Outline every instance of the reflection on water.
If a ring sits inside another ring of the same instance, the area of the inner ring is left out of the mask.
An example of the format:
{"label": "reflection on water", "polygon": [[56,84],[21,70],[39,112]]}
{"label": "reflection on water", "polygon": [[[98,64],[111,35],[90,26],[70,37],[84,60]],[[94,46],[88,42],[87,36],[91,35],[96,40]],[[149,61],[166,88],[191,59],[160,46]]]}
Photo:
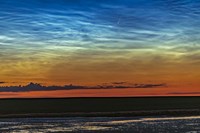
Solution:
{"label": "reflection on water", "polygon": [[142,132],[155,133],[160,132],[158,133],[165,132],[177,132],[196,133],[200,132],[200,116],[193,116],[189,117],[161,117],[157,118],[133,117],[89,117],[85,118],[81,117],[75,118],[29,118],[7,119],[0,119],[0,132],[7,133],[11,132],[14,133],[49,133],[79,132],[84,133],[101,132],[105,133],[120,132],[135,132],[133,133]]}

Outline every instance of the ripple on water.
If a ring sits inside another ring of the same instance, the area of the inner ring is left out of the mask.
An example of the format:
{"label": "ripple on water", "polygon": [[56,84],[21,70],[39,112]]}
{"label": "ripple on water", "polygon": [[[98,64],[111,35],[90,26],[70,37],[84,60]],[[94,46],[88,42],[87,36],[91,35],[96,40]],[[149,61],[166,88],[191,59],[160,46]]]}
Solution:
{"label": "ripple on water", "polygon": [[95,118],[96,117],[84,118],[49,118],[43,119],[45,118],[29,119],[10,119],[0,120],[0,131],[3,132],[21,133],[36,132],[38,133],[43,132],[83,132],[95,131],[108,132],[118,132],[116,131],[125,132],[148,132],[163,132],[170,131],[194,133],[200,130],[200,116],[191,116],[189,117],[169,117],[151,118],[117,117],[108,117],[110,118],[105,117],[101,117]]}

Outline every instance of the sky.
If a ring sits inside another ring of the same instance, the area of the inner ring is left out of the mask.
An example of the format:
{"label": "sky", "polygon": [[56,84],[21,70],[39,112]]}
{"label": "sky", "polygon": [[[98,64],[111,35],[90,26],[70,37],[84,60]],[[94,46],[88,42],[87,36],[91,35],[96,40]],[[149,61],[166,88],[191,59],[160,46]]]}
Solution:
{"label": "sky", "polygon": [[[87,86],[83,89],[78,88],[62,90],[63,89],[36,91],[38,90],[8,92],[10,91],[0,91],[0,97],[68,97],[101,96],[144,96],[177,95],[200,95],[200,21],[200,0],[86,0],[1,0],[0,2],[0,86],[16,86],[20,85],[25,86],[31,82],[40,84],[44,86],[50,86],[55,85],[61,88],[65,85],[72,85]],[[98,89],[96,86],[112,86]],[[134,87],[139,84],[141,87]],[[116,87],[117,84],[122,87]]]}

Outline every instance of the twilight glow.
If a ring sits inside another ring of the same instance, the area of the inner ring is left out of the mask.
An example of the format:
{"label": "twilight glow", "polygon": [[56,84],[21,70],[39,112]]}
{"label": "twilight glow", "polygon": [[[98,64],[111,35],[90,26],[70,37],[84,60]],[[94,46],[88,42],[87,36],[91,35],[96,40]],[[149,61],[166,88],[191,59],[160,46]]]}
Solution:
{"label": "twilight glow", "polygon": [[[67,97],[90,96],[132,96],[163,95],[200,95],[200,9],[200,0],[106,0],[27,0],[0,0],[0,82],[0,86],[7,86],[26,85],[30,82],[34,82],[46,86],[56,85],[58,86],[71,85],[69,84],[84,86],[83,88],[46,90],[34,91],[0,91],[0,97]],[[98,84],[104,86],[104,88],[97,88]]]}

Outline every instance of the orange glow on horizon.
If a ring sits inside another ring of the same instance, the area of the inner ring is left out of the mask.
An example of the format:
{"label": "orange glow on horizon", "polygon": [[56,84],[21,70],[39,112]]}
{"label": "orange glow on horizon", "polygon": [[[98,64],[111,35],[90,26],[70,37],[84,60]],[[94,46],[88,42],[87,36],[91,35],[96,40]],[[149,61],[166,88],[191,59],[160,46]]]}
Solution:
{"label": "orange glow on horizon", "polygon": [[[169,94],[169,88],[162,88],[152,89],[146,88],[148,89],[135,88],[131,88],[129,89],[111,89],[105,90],[107,89],[102,89],[96,90],[98,89],[90,90],[92,89],[78,90],[66,90],[48,91],[41,91],[23,92],[1,92],[0,94],[0,98],[60,98],[81,97],[134,97],[153,96],[200,96],[200,92],[199,94],[191,94],[186,89],[182,91],[182,94]],[[177,91],[178,92],[179,89],[177,89]],[[176,91],[172,91],[175,92],[176,92]]]}

